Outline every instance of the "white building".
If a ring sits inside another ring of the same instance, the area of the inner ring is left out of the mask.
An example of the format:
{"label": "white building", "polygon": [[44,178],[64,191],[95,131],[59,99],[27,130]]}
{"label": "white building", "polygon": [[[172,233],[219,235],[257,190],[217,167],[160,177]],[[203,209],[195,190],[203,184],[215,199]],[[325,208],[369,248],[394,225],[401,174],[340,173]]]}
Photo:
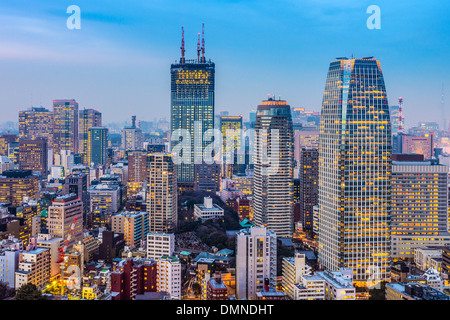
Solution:
{"label": "white building", "polygon": [[287,257],[283,258],[283,269],[282,273],[283,277],[282,284],[283,290],[290,299],[294,299],[294,285],[301,281],[302,276],[310,275],[312,268],[306,264],[306,259],[305,254],[301,253],[296,253],[294,257]]}
{"label": "white building", "polygon": [[356,290],[352,283],[353,279],[353,270],[348,268],[340,268],[340,271],[326,271],[316,272],[315,274],[321,277],[325,280],[325,300],[356,300]]}
{"label": "white building", "polygon": [[174,234],[156,233],[147,233],[147,258],[157,260],[163,256],[172,256],[175,249],[175,238]]}
{"label": "white building", "polygon": [[216,204],[213,204],[212,198],[210,197],[205,197],[204,199],[204,203],[202,204],[195,204],[194,207],[194,215],[196,219],[200,219],[203,221],[202,222],[207,220],[210,219],[216,218],[223,217],[224,213],[224,209],[223,209]]}
{"label": "white building", "polygon": [[438,271],[442,270],[441,266],[437,266],[442,260],[442,250],[435,248],[414,248],[414,261],[417,267],[418,268],[423,271],[428,269],[431,267],[435,267]]}
{"label": "white building", "polygon": [[293,287],[293,300],[325,300],[325,283],[326,283],[325,279],[317,275],[306,275],[301,277],[300,282],[296,283]]}
{"label": "white building", "polygon": [[0,282],[6,283],[10,288],[14,288],[15,284],[15,272],[18,268],[19,262],[19,250],[15,249],[5,249],[0,251]]}
{"label": "white building", "polygon": [[246,299],[255,300],[257,292],[262,291],[264,287],[264,280],[268,278],[270,287],[276,288],[276,273],[277,253],[276,236],[274,232],[268,230],[264,227],[253,227],[249,229],[244,229],[237,233],[236,238],[236,294],[238,299]]}
{"label": "white building", "polygon": [[169,256],[163,256],[157,260],[157,292],[165,292],[169,294],[173,299],[181,299],[181,263],[177,257]]}

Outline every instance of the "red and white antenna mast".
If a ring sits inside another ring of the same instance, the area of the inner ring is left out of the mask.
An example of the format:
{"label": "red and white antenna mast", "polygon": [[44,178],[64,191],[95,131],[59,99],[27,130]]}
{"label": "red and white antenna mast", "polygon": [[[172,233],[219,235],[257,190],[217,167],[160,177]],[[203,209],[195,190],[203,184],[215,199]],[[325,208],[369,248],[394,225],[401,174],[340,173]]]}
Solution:
{"label": "red and white antenna mast", "polygon": [[204,64],[205,60],[205,47],[204,30],[204,23],[202,23],[202,45],[201,49],[202,53],[202,60],[201,60]]}
{"label": "red and white antenna mast", "polygon": [[403,132],[403,116],[402,112],[403,106],[403,98],[401,97],[398,99],[399,103],[399,123],[398,132],[401,133]]}
{"label": "red and white antenna mast", "polygon": [[182,25],[182,33],[181,48],[180,46],[181,52],[181,63],[184,64],[185,60],[184,56],[185,52],[184,35],[184,28]]}
{"label": "red and white antenna mast", "polygon": [[198,37],[197,50],[197,61],[200,62],[200,50],[201,52],[200,45],[200,33],[198,33]]}

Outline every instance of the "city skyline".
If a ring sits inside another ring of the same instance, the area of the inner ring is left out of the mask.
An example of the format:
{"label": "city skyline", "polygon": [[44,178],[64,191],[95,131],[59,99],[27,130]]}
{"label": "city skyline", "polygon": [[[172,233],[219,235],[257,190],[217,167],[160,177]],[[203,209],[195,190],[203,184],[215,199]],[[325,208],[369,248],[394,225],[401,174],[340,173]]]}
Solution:
{"label": "city skyline", "polygon": [[295,2],[282,0],[275,5],[264,1],[227,1],[203,3],[199,1],[164,3],[160,2],[121,4],[115,1],[90,3],[79,0],[77,4],[81,9],[81,30],[70,30],[66,28],[67,6],[44,0],[28,11],[21,1],[2,5],[3,18],[0,39],[4,44],[0,50],[0,63],[3,73],[0,83],[5,89],[0,97],[3,114],[2,121],[17,121],[17,112],[33,106],[51,109],[52,100],[65,98],[74,99],[84,108],[98,109],[105,115],[104,123],[115,122],[134,114],[141,120],[150,120],[156,117],[170,118],[169,65],[180,57],[181,25],[185,28],[186,59],[196,58],[197,35],[205,22],[206,57],[216,62],[216,113],[227,109],[232,114],[246,116],[255,109],[260,100],[270,94],[288,100],[293,107],[302,107],[320,112],[324,79],[329,61],[341,56],[356,57],[374,56],[383,63],[389,104],[395,105],[399,96],[403,97],[406,126],[410,126],[422,120],[437,121],[440,116],[442,85],[446,97],[449,70],[445,60],[450,45],[445,37],[449,28],[444,16],[448,5],[436,2],[426,3],[392,4],[382,0],[377,3],[381,10],[381,29],[369,30],[365,23],[370,14],[366,13],[369,2],[355,3],[343,1],[337,4],[324,0],[317,5],[311,1]]}

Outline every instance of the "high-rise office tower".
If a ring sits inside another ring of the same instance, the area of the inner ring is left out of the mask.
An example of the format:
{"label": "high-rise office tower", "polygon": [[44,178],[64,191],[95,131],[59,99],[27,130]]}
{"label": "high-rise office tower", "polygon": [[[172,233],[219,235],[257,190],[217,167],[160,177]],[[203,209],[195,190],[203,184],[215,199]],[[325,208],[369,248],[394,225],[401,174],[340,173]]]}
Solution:
{"label": "high-rise office tower", "polygon": [[136,127],[136,116],[132,116],[132,122],[131,126],[122,128],[122,143],[121,147],[124,154],[124,155],[129,151],[138,150],[142,150],[143,148],[143,135],[142,130],[138,127]]}
{"label": "high-rise office tower", "polygon": [[391,133],[389,108],[383,75],[379,61],[371,57],[360,59],[338,58],[330,63],[321,112],[319,143],[319,172],[318,225],[319,263],[327,269],[337,270],[341,267],[352,268],[356,285],[365,286],[374,281],[388,279],[390,272],[390,260],[391,242],[390,238],[391,186]]}
{"label": "high-rise office tower", "polygon": [[182,53],[180,61],[171,65],[171,153],[177,153],[177,177],[179,189],[194,189],[195,174],[194,163],[201,164],[204,148],[211,141],[203,141],[203,136],[204,132],[210,129],[214,129],[214,110],[215,64],[210,60],[207,61],[204,55],[204,44],[202,47],[202,54],[200,57],[200,47],[198,47],[198,52],[197,59],[189,60],[185,60],[184,55],[184,34],[183,37],[181,51]]}
{"label": "high-rise office tower", "polygon": [[149,213],[149,223],[150,227],[149,232],[156,233],[173,233],[177,227],[177,197],[178,191],[177,187],[176,168],[174,156],[168,153],[148,153],[148,160],[147,199],[147,206],[146,208]]}
{"label": "high-rise office tower", "polygon": [[147,180],[147,151],[136,150],[128,153],[128,182],[139,182],[141,183]]}
{"label": "high-rise office tower", "polygon": [[[52,238],[57,237],[55,238],[69,239],[67,250],[71,250],[76,243],[83,240],[83,204],[81,199],[75,194],[67,194],[69,195],[60,196],[54,199],[51,206],[48,207],[47,228]],[[69,238],[68,236],[70,232],[71,236]],[[74,224],[73,230],[72,228],[72,224]]]}
{"label": "high-rise office tower", "polygon": [[28,170],[37,171],[41,173],[41,175],[46,176],[48,167],[48,161],[47,140],[48,139],[44,138],[31,139],[33,140],[25,139],[19,139],[19,168],[23,170]]}
{"label": "high-rise office tower", "polygon": [[79,149],[78,148],[78,118],[79,114],[78,107],[78,102],[72,99],[68,100],[53,100],[53,153],[58,154],[62,150],[69,150],[73,153],[77,153]]}
{"label": "high-rise office tower", "polygon": [[277,244],[277,238],[274,232],[268,230],[264,227],[252,227],[248,229],[242,229],[236,236],[236,295],[239,300],[244,299],[255,300],[257,292],[263,291],[265,279],[268,279],[269,284],[272,288],[276,287]]}
{"label": "high-rise office tower", "polygon": [[245,172],[245,159],[241,159],[238,157],[242,154],[239,154],[241,147],[245,148],[245,143],[243,144],[241,140],[243,128],[243,123],[242,116],[228,116],[220,116],[220,129],[222,133],[223,143],[222,156],[223,154],[222,167],[222,176],[229,178],[231,178],[233,174],[241,173]]}
{"label": "high-rise office tower", "polygon": [[407,259],[413,260],[415,248],[431,246],[450,246],[450,236],[447,229],[448,203],[448,166],[439,164],[432,160],[417,160],[417,155],[404,154],[402,155],[393,155],[392,168],[392,205],[391,220],[392,260]]}
{"label": "high-rise office tower", "polygon": [[304,230],[309,231],[313,231],[313,207],[317,205],[318,197],[318,161],[319,153],[317,148],[303,148],[300,152],[299,175],[299,214]]}
{"label": "high-rise office tower", "polygon": [[43,108],[32,107],[30,110],[19,111],[19,139],[26,139],[47,138],[47,143],[50,150],[53,146],[53,112]]}
{"label": "high-rise office tower", "polygon": [[94,127],[102,127],[102,115],[99,111],[92,109],[84,109],[79,111],[79,149],[78,153],[82,156],[82,160],[83,164],[88,165],[88,146],[89,132],[89,128]]}
{"label": "high-rise office tower", "polygon": [[254,222],[256,226],[265,226],[268,230],[274,231],[278,238],[292,237],[293,231],[293,177],[294,155],[294,142],[290,106],[283,100],[275,100],[271,97],[261,102],[257,109],[255,128],[254,172],[253,187]]}
{"label": "high-rise office tower", "polygon": [[108,128],[102,127],[90,127],[88,130],[87,160],[87,164],[92,164],[93,162],[94,166],[101,165],[105,165],[107,161],[108,134]]}

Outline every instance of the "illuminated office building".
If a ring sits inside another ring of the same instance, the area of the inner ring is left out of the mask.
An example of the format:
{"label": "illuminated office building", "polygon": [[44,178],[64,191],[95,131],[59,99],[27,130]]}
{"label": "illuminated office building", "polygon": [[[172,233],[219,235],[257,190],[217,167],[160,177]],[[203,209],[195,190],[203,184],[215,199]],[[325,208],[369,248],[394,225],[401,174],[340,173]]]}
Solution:
{"label": "illuminated office building", "polygon": [[300,220],[302,223],[304,230],[311,231],[313,230],[313,207],[317,205],[318,195],[318,160],[319,154],[317,148],[302,148],[300,153],[299,170],[299,209]]}
{"label": "illuminated office building", "polygon": [[19,139],[28,139],[47,138],[48,149],[53,147],[53,112],[43,108],[32,107],[30,110],[19,111]]}
{"label": "illuminated office building", "polygon": [[242,116],[220,116],[220,129],[222,133],[223,145],[222,153],[223,157],[222,164],[222,176],[224,177],[231,178],[233,174],[245,171],[245,159],[238,159],[238,153],[242,146],[241,138],[243,126]]}
{"label": "illuminated office building", "polygon": [[92,109],[84,109],[79,111],[79,149],[78,153],[82,156],[82,161],[84,165],[89,165],[88,158],[88,154],[89,128],[94,127],[102,127],[102,115],[99,111]]}
{"label": "illuminated office building", "polygon": [[[182,52],[182,56],[179,62],[172,64],[170,69],[171,75],[171,153],[177,153],[178,162],[177,165],[177,179],[179,188],[193,190],[195,178],[194,159],[195,158],[201,161],[205,146],[211,142],[202,140],[204,132],[210,129],[214,129],[215,69],[215,64],[210,60],[207,61],[204,56],[204,46],[202,56],[198,53],[198,58],[195,60],[184,60],[184,39],[183,37]],[[183,139],[188,139],[191,141],[182,141],[181,136],[185,136]],[[195,149],[194,141],[198,142]]]}
{"label": "illuminated office building", "polygon": [[48,158],[47,143],[47,139],[43,138],[38,138],[33,140],[25,139],[19,139],[19,168],[23,170],[28,170],[37,171],[41,173],[41,175],[46,176],[48,167]]}
{"label": "illuminated office building", "polygon": [[402,153],[415,153],[424,155],[424,159],[431,159],[434,154],[433,147],[434,149],[434,136],[431,132],[431,134],[425,134],[421,136],[413,135],[401,135],[402,142],[401,140]]}
{"label": "illuminated office building", "polygon": [[292,237],[293,231],[293,193],[294,142],[290,106],[283,100],[275,100],[269,97],[258,106],[255,127],[255,152],[253,190],[254,222],[256,226],[264,226],[269,230],[275,232],[277,238]]}
{"label": "illuminated office building", "polygon": [[447,229],[448,201],[448,166],[438,164],[433,161],[420,161],[414,160],[414,155],[404,155],[400,161],[393,156],[392,167],[392,207],[391,218],[392,256],[393,260],[404,259],[414,259],[414,249],[433,246],[450,246],[450,236]]}
{"label": "illuminated office building", "polygon": [[390,235],[391,191],[391,133],[389,109],[383,75],[379,61],[369,57],[361,59],[338,58],[330,63],[322,105],[319,139],[319,146],[318,249],[319,263],[328,270],[338,270],[342,267],[353,269],[355,283],[359,286],[368,286],[368,281],[389,280],[391,242]]}
{"label": "illuminated office building", "polygon": [[153,233],[173,233],[177,227],[177,212],[178,208],[177,201],[178,190],[177,187],[175,159],[171,154],[165,153],[148,153],[148,172],[147,193],[146,197],[147,201],[147,205],[146,209],[149,213],[149,223],[150,227],[149,231]]}
{"label": "illuminated office building", "polygon": [[88,130],[87,160],[88,165],[93,164],[94,166],[101,165],[105,165],[107,161],[108,134],[108,128],[102,127],[90,127]]}
{"label": "illuminated office building", "polygon": [[0,203],[4,203],[9,202],[14,206],[20,206],[23,202],[23,198],[26,196],[30,198],[34,198],[39,191],[39,186],[38,177],[32,174],[32,170],[8,170],[1,173],[0,178]]}
{"label": "illuminated office building", "polygon": [[68,100],[53,100],[53,154],[59,154],[61,150],[69,150],[73,153],[78,153],[78,118],[79,114],[78,107],[78,102],[72,99]]}

